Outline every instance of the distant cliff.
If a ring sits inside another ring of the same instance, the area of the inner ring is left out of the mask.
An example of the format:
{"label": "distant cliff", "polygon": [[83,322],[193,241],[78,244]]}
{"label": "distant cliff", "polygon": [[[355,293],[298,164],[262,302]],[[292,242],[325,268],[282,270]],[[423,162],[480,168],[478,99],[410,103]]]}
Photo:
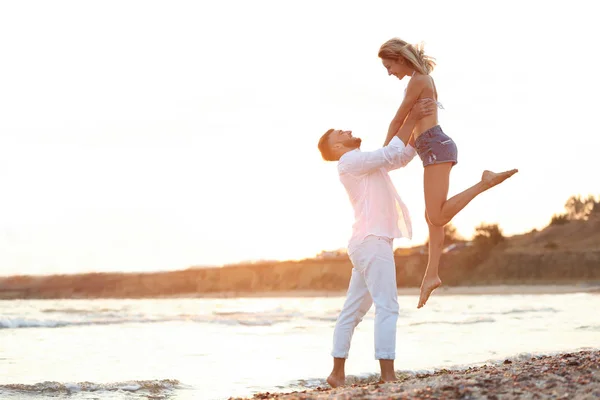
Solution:
{"label": "distant cliff", "polygon": [[[179,271],[155,273],[96,273],[73,275],[33,276],[16,276],[0,279],[0,298],[128,298],[228,293],[269,292],[302,290],[315,291],[346,290],[352,267],[346,255],[330,259],[309,259],[300,261],[272,262],[215,268],[193,268]],[[600,218],[586,221],[577,220],[550,226],[541,231],[510,237],[494,247],[470,246],[445,254],[442,259],[440,274],[445,285],[532,284],[564,284],[590,282],[600,282]],[[396,255],[397,287],[419,287],[427,261],[427,254]]]}

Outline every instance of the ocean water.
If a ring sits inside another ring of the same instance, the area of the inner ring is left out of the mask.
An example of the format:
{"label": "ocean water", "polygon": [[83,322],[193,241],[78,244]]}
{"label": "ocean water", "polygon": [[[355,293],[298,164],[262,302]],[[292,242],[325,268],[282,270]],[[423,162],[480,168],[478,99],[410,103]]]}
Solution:
{"label": "ocean water", "polygon": [[[225,399],[231,396],[249,396],[260,391],[291,391],[324,385],[332,363],[329,355],[334,324],[345,297],[282,298],[99,300],[20,300],[0,301],[0,399],[68,398],[73,399]],[[425,308],[416,310],[417,296],[399,296],[400,316],[398,323],[396,370],[413,372],[477,364],[527,354],[541,354],[600,347],[600,295],[588,293],[545,295],[434,295]],[[347,366],[347,375],[360,377],[378,373],[378,364],[373,355],[373,308],[356,330]]]}

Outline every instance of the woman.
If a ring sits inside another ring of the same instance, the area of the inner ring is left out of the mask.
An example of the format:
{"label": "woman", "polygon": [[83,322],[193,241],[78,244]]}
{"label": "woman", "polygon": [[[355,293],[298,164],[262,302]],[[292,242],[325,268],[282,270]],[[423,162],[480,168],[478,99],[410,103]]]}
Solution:
{"label": "woman", "polygon": [[[442,285],[438,273],[438,268],[443,247],[444,233],[444,226],[475,197],[486,190],[502,182],[517,172],[517,169],[498,173],[483,171],[481,181],[464,191],[447,200],[450,170],[457,162],[457,147],[453,140],[443,132],[438,124],[437,110],[433,114],[418,121],[413,132],[416,150],[423,163],[424,169],[424,190],[427,222],[429,229],[429,258],[427,267],[421,286],[418,308],[424,306],[432,291]],[[382,45],[378,54],[389,75],[394,75],[400,80],[409,75],[410,80],[407,86],[404,99],[390,125],[384,146],[388,143],[401,127],[410,110],[418,100],[430,98],[437,102],[438,96],[434,81],[429,74],[435,66],[434,59],[424,54],[423,45],[414,46],[398,38],[393,38]]]}

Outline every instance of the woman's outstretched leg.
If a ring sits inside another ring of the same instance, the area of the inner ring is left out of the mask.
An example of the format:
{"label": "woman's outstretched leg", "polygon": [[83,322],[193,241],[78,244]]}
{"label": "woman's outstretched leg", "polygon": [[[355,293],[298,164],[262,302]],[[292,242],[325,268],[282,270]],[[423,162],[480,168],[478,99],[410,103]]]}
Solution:
{"label": "woman's outstretched leg", "polygon": [[450,171],[453,165],[451,162],[429,165],[424,168],[424,186],[426,213],[430,236],[429,255],[429,260],[426,272],[422,282],[418,307],[419,309],[425,304],[433,290],[442,285],[438,273],[438,269],[442,251],[444,236],[443,227],[472,200],[478,195],[492,187],[497,185],[516,173],[517,169],[499,173],[495,173],[487,170],[483,172],[481,181],[462,192],[447,200]]}
{"label": "woman's outstretched leg", "polygon": [[447,200],[447,189],[443,201],[440,201],[439,192],[435,187],[431,188],[432,196],[436,197],[431,206],[427,205],[427,182],[429,181],[431,185],[435,185],[440,179],[444,179],[445,175],[450,173],[448,167],[452,165],[451,163],[444,163],[440,164],[436,164],[425,167],[425,178],[426,204],[429,221],[433,224],[439,226],[443,226],[449,223],[455,215],[459,212],[472,200],[477,196],[487,190],[501,183],[519,171],[517,169],[496,173],[487,170],[483,172],[481,180],[474,185],[460,193]]}

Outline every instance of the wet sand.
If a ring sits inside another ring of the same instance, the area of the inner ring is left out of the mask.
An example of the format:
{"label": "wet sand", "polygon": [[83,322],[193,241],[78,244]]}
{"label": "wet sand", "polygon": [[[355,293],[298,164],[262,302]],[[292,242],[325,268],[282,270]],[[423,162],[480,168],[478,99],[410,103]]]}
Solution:
{"label": "wet sand", "polygon": [[285,394],[271,393],[262,393],[254,395],[251,399],[279,399],[284,400],[317,399],[499,399],[555,399],[559,398],[582,399],[600,399],[600,350],[587,350],[550,356],[537,356],[527,359],[506,360],[494,365],[488,364],[461,370],[447,370],[443,369],[431,374],[399,375],[397,382],[380,384],[376,382],[360,381],[356,383],[347,382],[347,386],[334,389],[327,387],[320,387],[316,389]]}

